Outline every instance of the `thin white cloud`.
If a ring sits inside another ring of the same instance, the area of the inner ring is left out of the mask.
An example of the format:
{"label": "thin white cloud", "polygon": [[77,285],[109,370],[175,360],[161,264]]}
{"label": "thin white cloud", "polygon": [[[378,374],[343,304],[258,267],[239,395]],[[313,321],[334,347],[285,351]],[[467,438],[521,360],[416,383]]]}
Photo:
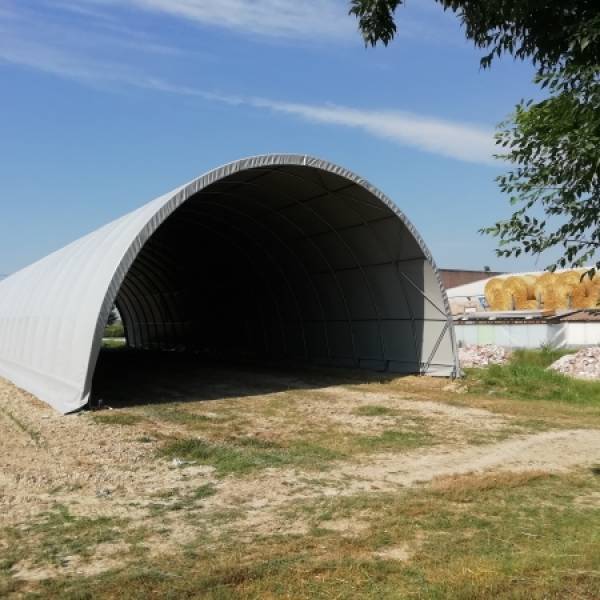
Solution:
{"label": "thin white cloud", "polygon": [[[40,71],[60,77],[78,81],[87,85],[98,87],[119,83],[140,87],[147,78],[142,76],[139,71],[125,63],[119,64],[112,61],[91,57],[85,53],[85,48],[94,40],[112,43],[113,39],[89,35],[76,44],[74,38],[70,38],[71,45],[64,46],[54,40],[50,41],[42,37],[37,41],[7,26],[0,20],[0,63],[8,63]],[[123,40],[123,47],[150,50],[142,45],[137,46],[134,39]],[[120,42],[116,41],[113,46],[117,48]]]}
{"label": "thin white cloud", "polygon": [[250,98],[221,95],[171,83],[163,79],[146,76],[125,67],[103,63],[87,63],[76,60],[59,52],[50,52],[42,47],[11,48],[9,53],[0,40],[0,60],[33,68],[62,77],[76,80],[94,86],[119,83],[134,87],[183,96],[198,97],[205,100],[235,105],[243,105],[290,115],[315,123],[354,128],[376,137],[388,140],[400,145],[463,161],[488,165],[493,163],[494,143],[492,130],[476,125],[450,121],[403,111],[358,109],[344,106],[303,104],[282,102],[261,98]]}
{"label": "thin white cloud", "polygon": [[[494,142],[492,129],[472,124],[453,121],[396,110],[355,108],[346,106],[285,102],[265,98],[216,94],[189,86],[181,86],[167,79],[150,75],[144,69],[126,61],[116,62],[114,53],[98,58],[98,50],[104,43],[114,47],[118,43],[113,37],[87,32],[78,37],[62,35],[64,31],[56,28],[38,29],[34,38],[25,27],[15,27],[14,15],[0,15],[0,61],[27,67],[96,87],[117,88],[130,87],[236,105],[240,105],[287,115],[310,122],[331,126],[353,128],[400,145],[467,162],[485,164],[493,164]],[[123,42],[137,48],[138,42],[142,49],[149,40],[139,40],[131,37]],[[287,3],[286,0],[268,0],[272,3]],[[159,2],[163,0],[135,0],[146,2]],[[198,2],[177,0],[183,4]],[[239,2],[242,0],[227,0],[227,2]],[[150,50],[157,51],[150,45]]]}
{"label": "thin white cloud", "polygon": [[223,101],[245,104],[295,116],[310,122],[348,127],[361,130],[368,134],[394,142],[400,145],[416,148],[423,151],[467,162],[490,165],[496,163],[493,157],[495,150],[494,133],[492,129],[473,124],[446,120],[403,111],[380,109],[360,109],[336,105],[317,105],[282,102],[259,98],[246,99],[221,97],[215,96]]}
{"label": "thin white cloud", "polygon": [[[61,51],[74,57],[82,56],[89,62],[100,61],[103,54],[126,49],[136,52],[169,55],[182,55],[183,51],[178,48],[161,43],[142,30],[131,28],[109,15],[81,7],[74,1],[72,6],[67,6],[60,2],[50,1],[44,4],[41,0],[34,8],[25,2],[17,8],[10,0],[6,7],[0,7],[0,45],[9,51],[11,46],[22,48],[27,45],[48,48],[50,52]],[[64,19],[62,15],[65,11],[74,15],[75,19]]]}
{"label": "thin white cloud", "polygon": [[378,109],[360,109],[330,104],[322,105],[283,102],[262,98],[224,95],[171,84],[162,80],[146,80],[143,85],[158,91],[187,96],[192,96],[236,106],[247,106],[295,116],[309,122],[348,127],[361,130],[370,135],[391,141],[399,145],[416,148],[423,151],[466,162],[488,165],[496,165],[497,161],[492,157],[496,151],[493,129],[475,124],[447,120],[405,111]]}
{"label": "thin white cloud", "polygon": [[204,25],[214,26],[256,35],[289,38],[304,38],[343,37],[357,31],[356,23],[348,14],[348,7],[345,0],[74,0],[74,4],[81,6],[89,6],[121,8],[132,8],[168,15]]}
{"label": "thin white cloud", "polygon": [[[349,15],[349,0],[70,0],[66,7],[63,0],[47,0],[55,5],[74,11],[94,12],[99,9],[98,14],[107,16],[119,10],[134,8],[144,12],[162,14],[200,25],[226,29],[242,34],[274,38],[308,40],[312,43],[329,43],[344,40],[359,46],[361,41],[356,18]],[[433,44],[446,44],[456,45],[463,42],[462,34],[457,37],[458,23],[456,18],[437,7],[433,11],[429,5],[430,0],[418,0],[407,7],[403,5],[399,8],[397,37]]]}

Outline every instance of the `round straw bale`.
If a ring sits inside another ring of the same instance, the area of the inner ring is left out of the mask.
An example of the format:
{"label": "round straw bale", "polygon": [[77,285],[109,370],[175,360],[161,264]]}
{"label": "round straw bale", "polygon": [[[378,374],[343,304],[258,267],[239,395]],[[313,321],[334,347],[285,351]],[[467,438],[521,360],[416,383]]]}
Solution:
{"label": "round straw bale", "polygon": [[593,287],[588,290],[587,296],[588,304],[587,308],[600,308],[600,287]]}
{"label": "round straw bale", "polygon": [[508,291],[504,289],[497,289],[492,292],[489,300],[488,300],[490,307],[491,311],[508,311],[513,310],[513,298],[512,294]]}
{"label": "round straw bale", "polygon": [[503,281],[503,289],[511,293],[514,299],[514,304],[521,304],[527,301],[528,297],[527,289],[527,285],[524,280],[520,277],[516,276],[512,276]]}
{"label": "round straw bale", "polygon": [[585,287],[587,294],[591,290],[594,285],[594,281],[596,280],[597,282],[597,278],[595,276],[592,280],[589,276],[589,274],[585,273],[581,281],[581,282]]}
{"label": "round straw bale", "polygon": [[576,308],[585,307],[587,297],[585,285],[582,283],[578,283],[572,287],[570,295],[571,299],[571,308]]}
{"label": "round straw bale", "polygon": [[568,271],[564,271],[558,274],[557,277],[561,284],[569,284],[576,285],[580,283],[581,275],[578,271],[570,270]]}
{"label": "round straw bale", "polygon": [[590,279],[586,277],[586,278],[589,282],[589,283],[586,287],[588,291],[588,295],[589,294],[593,291],[594,293],[599,292],[600,294],[600,273],[597,273],[590,281]]}
{"label": "round straw bale", "polygon": [[571,309],[580,309],[595,308],[597,300],[590,296],[584,295],[583,297],[579,297],[573,296],[571,299]]}
{"label": "round straw bale", "polygon": [[498,278],[491,278],[485,285],[484,290],[484,294],[487,302],[491,306],[492,302],[492,298],[494,291],[502,288],[502,280]]}
{"label": "round straw bale", "polygon": [[544,272],[543,274],[538,277],[536,283],[541,284],[549,283],[553,283],[557,280],[557,276],[555,273],[549,272]]}
{"label": "round straw bale", "polygon": [[523,277],[519,276],[510,276],[503,280],[503,288],[509,286],[515,288],[519,288],[526,289],[527,284]]}
{"label": "round straw bale", "polygon": [[570,284],[566,284],[562,282],[555,287],[558,300],[558,304],[555,308],[564,309],[569,308],[572,290],[574,286]]}
{"label": "round straw bale", "polygon": [[543,281],[541,283],[538,278],[534,286],[534,296],[540,306],[543,302],[543,297],[545,289],[545,285]]}
{"label": "round straw bale", "polygon": [[535,287],[537,279],[535,275],[523,275],[522,278],[526,284],[527,288],[527,296],[529,300],[536,299],[535,291]]}
{"label": "round straw bale", "polygon": [[567,303],[566,292],[564,299],[561,293],[560,286],[549,284],[551,283],[544,283],[541,287],[541,301],[545,310],[554,310],[564,308]]}
{"label": "round straw bale", "polygon": [[534,299],[527,299],[523,301],[517,301],[515,298],[515,310],[534,310],[538,308],[538,301]]}

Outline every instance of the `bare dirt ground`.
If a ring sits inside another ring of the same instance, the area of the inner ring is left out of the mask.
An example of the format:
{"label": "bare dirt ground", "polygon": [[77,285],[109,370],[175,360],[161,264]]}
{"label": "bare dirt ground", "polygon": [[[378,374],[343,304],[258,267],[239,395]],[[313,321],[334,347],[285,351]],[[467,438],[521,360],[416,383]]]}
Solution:
{"label": "bare dirt ground", "polygon": [[[67,575],[91,576],[136,559],[132,549],[141,547],[150,557],[178,552],[201,533],[214,544],[227,533],[244,542],[275,534],[306,534],[314,526],[309,512],[296,507],[365,494],[381,494],[434,485],[449,478],[472,474],[501,477],[503,473],[566,474],[600,464],[600,430],[583,417],[561,422],[516,413],[467,398],[459,384],[417,378],[367,383],[330,374],[323,378],[278,372],[256,374],[247,368],[230,371],[213,369],[191,376],[180,370],[170,386],[171,372],[159,373],[153,381],[136,374],[100,385],[105,403],[116,408],[63,416],[4,380],[0,380],[0,530],[28,533],[25,539],[47,545],[47,531],[40,528],[59,507],[73,519],[108,519],[122,522],[119,539],[105,536],[67,555],[56,549],[43,557],[17,556],[5,570],[7,578],[20,583],[5,588],[18,596],[36,582]],[[368,525],[359,512],[351,518],[331,519],[324,527],[340,536],[357,535]],[[195,455],[160,452],[181,440],[214,444]],[[414,540],[410,549],[403,543],[376,551],[376,557],[407,561],[416,546]],[[0,555],[11,547],[9,536],[0,539]],[[199,490],[211,490],[198,501],[189,499]],[[597,501],[596,492],[580,501],[584,504]],[[279,450],[294,459],[276,461]],[[244,463],[247,446],[255,463]],[[235,444],[233,454],[224,452],[229,443]],[[314,465],[301,452],[316,456]]]}

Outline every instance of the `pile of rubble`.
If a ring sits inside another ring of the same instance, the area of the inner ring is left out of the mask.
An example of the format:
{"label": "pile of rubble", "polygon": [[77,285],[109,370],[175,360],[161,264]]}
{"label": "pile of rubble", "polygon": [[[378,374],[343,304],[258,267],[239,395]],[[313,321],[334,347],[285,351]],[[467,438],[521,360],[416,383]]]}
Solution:
{"label": "pile of rubble", "polygon": [[463,368],[476,368],[485,367],[491,364],[503,364],[507,362],[511,352],[500,346],[492,344],[487,345],[469,345],[459,348],[459,359],[460,363]]}
{"label": "pile of rubble", "polygon": [[575,353],[566,355],[560,358],[551,365],[548,368],[572,377],[587,379],[600,379],[600,347],[588,347],[582,349]]}

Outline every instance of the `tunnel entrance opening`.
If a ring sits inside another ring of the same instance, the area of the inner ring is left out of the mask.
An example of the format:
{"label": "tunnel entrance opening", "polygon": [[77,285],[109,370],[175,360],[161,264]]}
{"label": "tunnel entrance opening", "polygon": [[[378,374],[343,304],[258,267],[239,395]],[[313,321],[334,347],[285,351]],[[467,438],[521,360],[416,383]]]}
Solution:
{"label": "tunnel entrance opening", "polygon": [[[337,174],[299,165],[250,169],[219,180],[196,193],[169,216],[142,248],[124,279],[116,299],[126,329],[128,346],[141,349],[184,350],[223,360],[281,360],[409,373],[420,373],[434,365],[436,342],[442,338],[448,323],[439,286],[437,303],[425,294],[425,278],[435,278],[435,272],[409,228],[392,209],[361,186]],[[424,338],[425,322],[437,329],[429,346]]]}

